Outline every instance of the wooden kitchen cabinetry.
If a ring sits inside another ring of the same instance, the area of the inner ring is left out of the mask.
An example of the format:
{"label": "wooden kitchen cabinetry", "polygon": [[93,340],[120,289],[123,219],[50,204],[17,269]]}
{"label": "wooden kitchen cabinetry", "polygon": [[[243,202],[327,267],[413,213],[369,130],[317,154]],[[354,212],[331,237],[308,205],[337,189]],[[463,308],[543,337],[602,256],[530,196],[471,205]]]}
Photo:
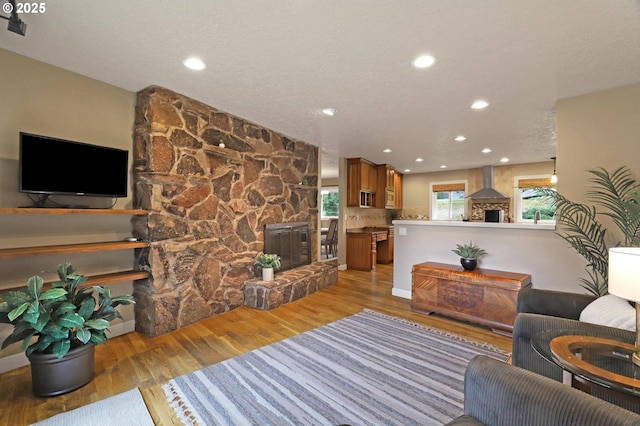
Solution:
{"label": "wooden kitchen cabinetry", "polygon": [[367,228],[351,229],[347,230],[347,268],[351,269],[375,272],[378,256],[378,246],[388,240],[388,228],[380,228],[374,227],[372,228]]}
{"label": "wooden kitchen cabinetry", "polygon": [[394,177],[394,190],[395,202],[394,209],[401,209],[403,206],[403,196],[402,198],[403,190],[403,175],[395,170]]}
{"label": "wooden kitchen cabinetry", "polygon": [[395,208],[395,170],[392,166],[385,164],[377,165],[377,180],[378,184],[377,191],[377,199],[376,208]]}
{"label": "wooden kitchen cabinetry", "polygon": [[351,158],[347,160],[347,207],[376,207],[377,173],[377,169],[376,165],[365,159],[361,158]]}
{"label": "wooden kitchen cabinetry", "polygon": [[386,240],[377,242],[377,263],[383,264],[387,264],[393,262],[394,248],[394,230],[393,226],[389,226]]}
{"label": "wooden kitchen cabinetry", "polygon": [[411,306],[412,310],[429,314],[433,312],[461,320],[473,322],[491,327],[493,331],[502,334],[512,333],[516,315],[517,295],[520,289],[531,285],[531,275],[512,272],[508,272],[485,269],[476,269],[472,271],[464,271],[461,266],[430,262],[412,265],[412,293]]}

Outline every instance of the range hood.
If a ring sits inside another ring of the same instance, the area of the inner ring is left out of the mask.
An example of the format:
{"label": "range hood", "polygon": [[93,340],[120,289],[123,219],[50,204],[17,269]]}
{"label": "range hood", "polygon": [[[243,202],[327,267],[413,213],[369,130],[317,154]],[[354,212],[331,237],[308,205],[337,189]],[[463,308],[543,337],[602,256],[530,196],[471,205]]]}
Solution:
{"label": "range hood", "polygon": [[469,195],[467,198],[474,199],[508,199],[509,197],[501,193],[493,188],[494,182],[493,170],[493,166],[483,166],[482,168],[483,188],[475,193]]}

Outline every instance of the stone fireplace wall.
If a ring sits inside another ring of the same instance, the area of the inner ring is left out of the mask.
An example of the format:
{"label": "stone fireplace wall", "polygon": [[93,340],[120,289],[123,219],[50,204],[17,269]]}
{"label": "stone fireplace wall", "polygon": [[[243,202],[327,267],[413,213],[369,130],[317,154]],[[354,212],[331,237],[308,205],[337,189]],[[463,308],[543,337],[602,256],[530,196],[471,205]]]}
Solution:
{"label": "stone fireplace wall", "polygon": [[149,211],[148,218],[134,218],[134,236],[150,241],[150,248],[140,258],[139,267],[150,272],[150,279],[135,282],[136,312],[136,330],[150,336],[156,336],[243,305],[243,283],[255,276],[252,260],[263,248],[265,224],[284,222],[309,222],[311,228],[312,260],[316,261],[318,210],[317,202],[318,156],[317,147],[288,137],[163,88],[152,86],[137,93],[137,99],[133,155],[134,156],[135,206]]}

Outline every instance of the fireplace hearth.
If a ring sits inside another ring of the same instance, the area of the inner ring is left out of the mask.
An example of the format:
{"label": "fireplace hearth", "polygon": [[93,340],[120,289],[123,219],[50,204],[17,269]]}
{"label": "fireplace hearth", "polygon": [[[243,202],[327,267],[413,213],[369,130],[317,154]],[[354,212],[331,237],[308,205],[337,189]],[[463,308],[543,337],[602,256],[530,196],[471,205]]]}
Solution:
{"label": "fireplace hearth", "polygon": [[264,253],[273,253],[278,254],[281,258],[281,270],[287,270],[310,264],[311,262],[310,228],[309,223],[303,222],[295,222],[291,223],[285,223],[269,224],[265,226],[264,243]]}

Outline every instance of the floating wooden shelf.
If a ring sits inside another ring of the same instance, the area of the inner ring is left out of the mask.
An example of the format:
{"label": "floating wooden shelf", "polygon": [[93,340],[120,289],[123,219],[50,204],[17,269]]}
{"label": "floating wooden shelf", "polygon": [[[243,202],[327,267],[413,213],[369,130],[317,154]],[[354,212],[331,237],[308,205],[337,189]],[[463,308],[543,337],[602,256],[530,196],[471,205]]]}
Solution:
{"label": "floating wooden shelf", "polygon": [[[130,271],[125,271],[89,276],[87,280],[81,287],[94,286],[102,286],[121,282],[139,280],[148,278],[149,273],[145,271],[136,271],[132,270]],[[2,293],[10,291],[16,291],[24,289],[26,286],[26,282],[25,285],[17,287],[2,289]],[[51,287],[51,282],[45,283],[43,288],[47,289]]]}
{"label": "floating wooden shelf", "polygon": [[16,258],[28,256],[49,255],[73,253],[84,253],[102,251],[108,251],[141,248],[148,247],[149,243],[142,241],[131,242],[127,241],[118,241],[114,242],[101,242],[44,246],[0,249],[0,259]]}
{"label": "floating wooden shelf", "polygon": [[141,209],[96,209],[88,208],[84,209],[74,208],[0,208],[0,214],[58,214],[62,215],[67,214],[85,214],[118,215],[148,215],[149,211]]}

